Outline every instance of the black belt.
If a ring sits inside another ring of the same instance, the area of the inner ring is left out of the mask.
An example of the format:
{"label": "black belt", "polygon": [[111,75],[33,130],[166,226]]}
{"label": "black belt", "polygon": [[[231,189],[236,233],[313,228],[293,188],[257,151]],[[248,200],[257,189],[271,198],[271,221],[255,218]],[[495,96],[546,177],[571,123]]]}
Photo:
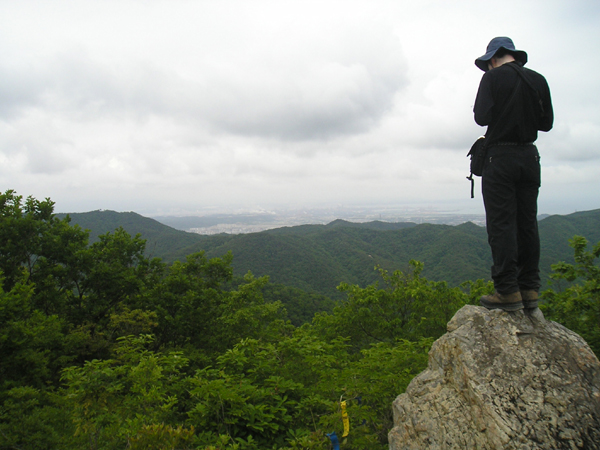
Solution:
{"label": "black belt", "polygon": [[518,142],[496,142],[490,145],[493,146],[497,146],[495,145],[502,146],[523,146],[534,145],[534,142],[524,142],[526,143]]}

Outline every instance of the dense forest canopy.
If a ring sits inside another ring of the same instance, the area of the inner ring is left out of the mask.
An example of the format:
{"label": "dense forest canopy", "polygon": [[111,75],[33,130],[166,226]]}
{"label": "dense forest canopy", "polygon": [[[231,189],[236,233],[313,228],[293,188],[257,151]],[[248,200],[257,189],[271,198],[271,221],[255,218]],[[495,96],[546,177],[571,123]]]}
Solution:
{"label": "dense forest canopy", "polygon": [[[9,189],[0,198],[0,448],[123,449],[325,449],[330,447],[328,433],[336,432],[346,449],[385,449],[392,422],[391,401],[404,390],[412,378],[426,367],[428,349],[445,331],[446,323],[463,304],[476,303],[479,296],[492,290],[490,283],[480,279],[453,286],[443,281],[430,281],[423,276],[424,264],[413,259],[402,271],[379,267],[374,272],[377,281],[366,285],[339,281],[340,301],[293,287],[271,284],[267,276],[234,275],[235,253],[224,252],[216,258],[199,251],[171,264],[146,255],[146,241],[118,227],[90,242],[88,231],[54,215],[53,201],[21,197]],[[588,251],[586,239],[576,236],[572,241],[574,263],[556,263],[552,277],[553,287],[544,293],[546,315],[580,333],[600,355],[600,272],[597,265],[600,244]],[[344,424],[342,406],[350,419]]]}

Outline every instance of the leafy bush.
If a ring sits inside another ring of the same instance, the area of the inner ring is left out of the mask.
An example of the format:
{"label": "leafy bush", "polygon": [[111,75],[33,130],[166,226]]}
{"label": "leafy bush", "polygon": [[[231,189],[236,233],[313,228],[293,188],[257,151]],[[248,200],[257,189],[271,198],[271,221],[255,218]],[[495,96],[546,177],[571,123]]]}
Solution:
{"label": "leafy bush", "polygon": [[600,254],[600,242],[595,245],[591,251],[587,250],[588,241],[583,237],[575,236],[569,242],[574,251],[575,264],[560,262],[552,266],[553,272],[551,278],[553,287],[543,292],[544,301],[541,307],[547,317],[560,323],[581,335],[587,342],[598,357],[600,357],[600,267],[595,263]]}
{"label": "leafy bush", "polygon": [[356,285],[341,284],[338,289],[347,293],[347,300],[339,302],[331,314],[321,313],[316,315],[313,323],[322,335],[331,338],[338,336],[347,336],[355,349],[359,350],[371,344],[381,342],[393,343],[400,339],[417,340],[422,337],[439,338],[446,330],[446,325],[457,310],[468,302],[468,296],[459,288],[451,288],[444,282],[431,282],[421,276],[423,264],[412,259],[410,263],[411,272],[396,271],[392,273],[382,269],[378,269],[383,282],[383,289],[376,283],[363,288]]}

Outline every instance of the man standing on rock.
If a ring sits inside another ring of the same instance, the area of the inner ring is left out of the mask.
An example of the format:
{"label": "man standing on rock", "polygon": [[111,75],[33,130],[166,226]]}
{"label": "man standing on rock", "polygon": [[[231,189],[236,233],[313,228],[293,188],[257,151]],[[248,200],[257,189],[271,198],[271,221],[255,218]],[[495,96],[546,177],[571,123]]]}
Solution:
{"label": "man standing on rock", "polygon": [[511,311],[536,308],[540,286],[539,266],[540,248],[537,220],[537,198],[541,182],[539,153],[535,145],[538,131],[549,131],[553,124],[553,112],[548,84],[542,75],[523,67],[527,61],[527,53],[516,49],[509,37],[496,37],[489,43],[486,54],[475,60],[476,66],[485,72],[480,83],[474,107],[475,122],[482,126],[488,126],[486,133],[486,155],[482,178],[482,191],[486,213],[486,226],[493,259],[492,273],[495,289],[494,294],[483,296],[479,303],[489,309],[500,309]]}

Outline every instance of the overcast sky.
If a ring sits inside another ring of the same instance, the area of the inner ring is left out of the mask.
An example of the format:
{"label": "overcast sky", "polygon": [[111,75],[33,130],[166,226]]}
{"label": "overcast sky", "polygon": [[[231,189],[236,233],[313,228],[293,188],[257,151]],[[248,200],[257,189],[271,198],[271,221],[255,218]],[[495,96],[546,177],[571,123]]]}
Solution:
{"label": "overcast sky", "polygon": [[99,209],[136,212],[146,215],[183,214],[305,206],[398,205],[483,214],[479,178],[475,200],[470,198],[466,152],[484,129],[474,124],[472,110],[481,72],[473,63],[494,36],[510,36],[518,49],[529,53],[528,67],[543,74],[550,84],[555,114],[554,129],[538,138],[543,168],[539,212],[561,214],[600,208],[600,83],[598,53],[600,45],[600,0],[410,0],[313,1],[209,0],[0,1],[0,190],[15,189],[19,195],[53,199],[56,212],[81,212]]}

